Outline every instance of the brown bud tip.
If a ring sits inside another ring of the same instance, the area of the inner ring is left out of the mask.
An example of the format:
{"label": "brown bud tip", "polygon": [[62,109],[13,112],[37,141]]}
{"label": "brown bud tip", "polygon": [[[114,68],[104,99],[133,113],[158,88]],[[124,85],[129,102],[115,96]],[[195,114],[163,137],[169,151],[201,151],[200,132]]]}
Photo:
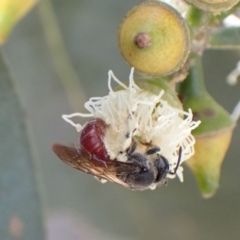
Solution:
{"label": "brown bud tip", "polygon": [[147,48],[151,46],[151,36],[149,34],[145,33],[139,33],[139,35],[138,33],[134,39],[134,42],[137,47],[141,49],[143,49]]}

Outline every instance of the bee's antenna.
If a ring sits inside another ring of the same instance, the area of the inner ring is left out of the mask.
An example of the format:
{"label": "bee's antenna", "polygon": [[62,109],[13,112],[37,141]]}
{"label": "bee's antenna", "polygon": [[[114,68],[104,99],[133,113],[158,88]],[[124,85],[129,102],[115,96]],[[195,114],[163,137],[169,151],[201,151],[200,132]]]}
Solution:
{"label": "bee's antenna", "polygon": [[180,145],[179,150],[179,155],[178,159],[177,164],[173,172],[169,172],[169,174],[174,175],[175,175],[180,164],[181,159],[182,155],[182,148]]}

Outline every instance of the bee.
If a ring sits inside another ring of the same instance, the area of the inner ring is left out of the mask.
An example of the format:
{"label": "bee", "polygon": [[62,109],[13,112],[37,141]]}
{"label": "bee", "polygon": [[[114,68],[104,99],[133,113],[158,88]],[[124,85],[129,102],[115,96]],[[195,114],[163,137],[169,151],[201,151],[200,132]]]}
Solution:
{"label": "bee", "polygon": [[167,185],[167,174],[175,174],[179,166],[181,159],[182,149],[180,146],[178,160],[175,168],[173,172],[170,171],[170,166],[168,160],[160,154],[160,148],[154,146],[150,148],[143,154],[136,151],[137,147],[137,143],[133,140],[131,146],[126,150],[127,158],[127,162],[122,162],[115,159],[110,159],[104,145],[103,138],[107,126],[103,120],[96,118],[86,124],[80,134],[80,147],[78,148],[70,147],[59,144],[54,144],[52,148],[56,155],[64,162],[74,168],[86,173],[94,176],[103,181],[107,180],[121,185],[132,190],[137,190],[154,189],[156,186]]}

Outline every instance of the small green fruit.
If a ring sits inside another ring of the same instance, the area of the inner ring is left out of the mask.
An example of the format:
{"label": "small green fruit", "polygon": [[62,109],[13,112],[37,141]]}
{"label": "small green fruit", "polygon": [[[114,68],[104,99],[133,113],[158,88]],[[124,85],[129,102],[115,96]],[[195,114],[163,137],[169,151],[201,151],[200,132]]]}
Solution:
{"label": "small green fruit", "polygon": [[209,198],[213,196],[216,192],[219,186],[219,182],[221,169],[221,166],[231,141],[233,129],[231,126],[230,128],[217,132],[200,136],[200,135],[195,136],[196,141],[195,146],[195,153],[190,159],[185,162],[190,168],[193,172],[195,176],[199,186],[199,188],[204,198]]}
{"label": "small green fruit", "polygon": [[186,22],[176,10],[168,4],[157,1],[147,1],[133,8],[124,19],[119,29],[118,40],[119,38],[119,45],[121,53],[127,62],[138,71],[146,75],[159,76],[163,76],[168,75],[176,71],[184,64],[189,52],[189,31]]}

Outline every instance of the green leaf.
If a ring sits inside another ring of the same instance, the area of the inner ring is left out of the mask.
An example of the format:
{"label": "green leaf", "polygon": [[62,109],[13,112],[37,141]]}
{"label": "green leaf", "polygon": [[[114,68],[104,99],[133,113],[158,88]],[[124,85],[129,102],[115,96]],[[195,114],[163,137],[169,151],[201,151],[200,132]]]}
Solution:
{"label": "green leaf", "polygon": [[26,116],[21,106],[19,98],[15,90],[14,84],[9,74],[7,66],[4,62],[3,57],[0,52],[0,239],[9,240],[15,239],[20,240],[44,240],[44,235],[41,206],[40,198],[38,190],[38,185],[36,176],[35,165],[32,156],[27,134],[27,129],[24,120]]}

